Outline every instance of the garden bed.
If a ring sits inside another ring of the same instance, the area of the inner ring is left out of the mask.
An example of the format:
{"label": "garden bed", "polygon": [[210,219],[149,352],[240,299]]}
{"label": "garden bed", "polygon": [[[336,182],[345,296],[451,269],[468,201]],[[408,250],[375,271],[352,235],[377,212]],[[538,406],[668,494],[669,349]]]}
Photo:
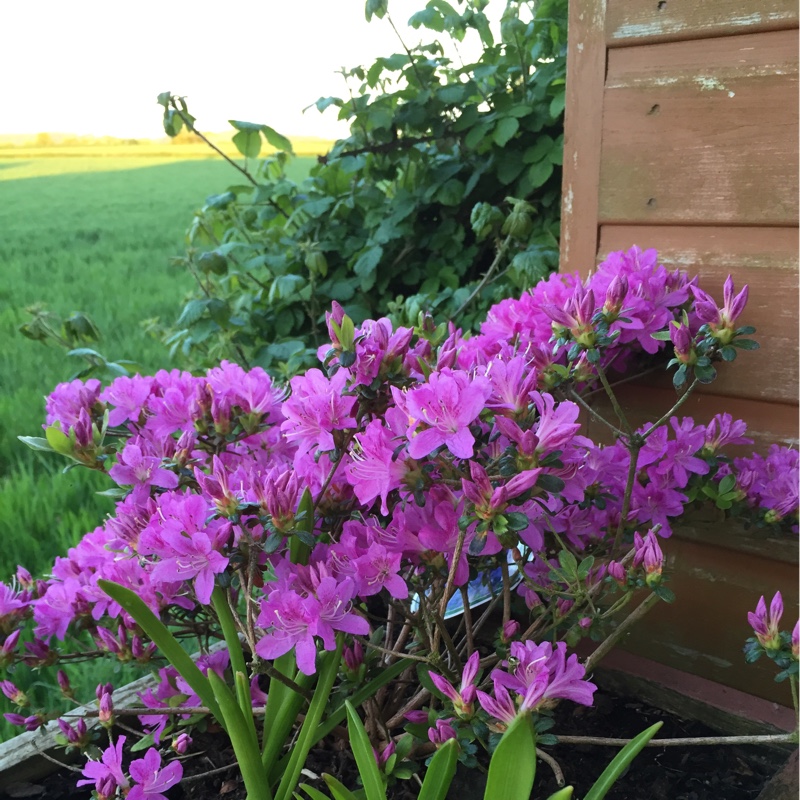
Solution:
{"label": "garden bed", "polygon": [[[791,710],[702,681],[682,695],[667,684],[690,677],[673,670],[658,683],[636,674],[650,662],[616,653],[597,677],[600,687],[591,708],[564,702],[557,708],[555,730],[562,736],[631,738],[655,722],[664,722],[658,739],[690,738],[747,733],[779,733],[791,726]],[[784,768],[792,752],[791,746],[739,745],[676,746],[672,747],[647,747],[609,793],[609,800],[777,800],[796,797],[797,766]],[[244,800],[246,793],[235,765],[233,752],[224,735],[198,735],[186,761],[183,782],[168,793],[170,800]],[[31,798],[90,800],[92,787],[75,788],[79,775],[66,768],[56,772],[53,763],[38,756],[33,773],[30,758],[16,769],[9,766],[0,775],[0,799]],[[583,796],[620,748],[593,744],[562,743],[544,749],[558,761],[567,783],[574,786],[576,799]],[[303,780],[324,790],[324,784],[311,777],[328,771],[350,786],[357,786],[357,770],[345,734],[331,745],[311,751]],[[460,770],[447,797],[462,800],[483,800],[483,776],[474,770]],[[545,798],[558,788],[552,769],[540,760],[534,798]],[[397,783],[389,792],[389,800],[414,800],[417,785],[410,781]],[[765,788],[772,777],[781,772],[783,794],[768,793]],[[736,714],[744,710],[741,703],[747,703],[747,718]],[[50,751],[52,756],[64,761],[63,753]],[[697,697],[698,686],[707,700]]]}

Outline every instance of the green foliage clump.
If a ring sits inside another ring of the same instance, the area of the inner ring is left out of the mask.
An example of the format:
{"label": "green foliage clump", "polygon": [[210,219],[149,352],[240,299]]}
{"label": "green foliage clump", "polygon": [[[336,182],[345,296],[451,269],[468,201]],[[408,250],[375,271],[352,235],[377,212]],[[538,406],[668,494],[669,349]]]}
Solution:
{"label": "green foliage clump", "polygon": [[[239,184],[209,199],[192,221],[184,264],[194,275],[199,286],[174,327],[163,334],[173,350],[190,354],[195,363],[210,363],[226,357],[288,375],[315,362],[315,350],[324,330],[324,312],[337,300],[355,322],[387,315],[395,325],[414,325],[423,311],[468,328],[481,321],[490,305],[527,288],[557,266],[566,52],[566,0],[508,1],[496,40],[484,12],[489,0],[464,0],[457,9],[445,0],[432,0],[409,23],[460,42],[468,36],[479,36],[483,51],[475,63],[456,64],[446,57],[439,40],[378,59],[372,66],[345,70],[350,96],[320,98],[315,105],[321,111],[333,105],[350,125],[350,137],[338,141],[300,183],[287,177],[292,144],[269,126],[232,120],[235,144],[244,158]],[[168,134],[197,129],[183,98],[160,94]],[[389,17],[384,0],[369,0],[366,16]],[[261,154],[262,136],[276,153],[249,170],[250,162]]]}

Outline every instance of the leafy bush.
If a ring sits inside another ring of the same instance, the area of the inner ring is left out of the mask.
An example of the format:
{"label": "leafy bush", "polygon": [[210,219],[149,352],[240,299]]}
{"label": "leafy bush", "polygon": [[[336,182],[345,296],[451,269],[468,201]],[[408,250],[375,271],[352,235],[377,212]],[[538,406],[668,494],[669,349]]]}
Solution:
{"label": "leafy bush", "polygon": [[[387,315],[395,325],[416,324],[421,311],[456,320],[466,328],[484,317],[491,303],[525,289],[557,266],[566,48],[566,0],[545,0],[536,4],[511,0],[502,16],[500,40],[493,38],[484,10],[489,0],[467,0],[459,11],[444,0],[432,0],[410,23],[461,42],[468,36],[480,37],[483,52],[476,62],[458,66],[445,56],[440,41],[411,48],[345,72],[350,97],[320,97],[315,106],[321,111],[333,105],[351,126],[350,137],[338,141],[299,184],[286,177],[291,142],[266,125],[234,121],[234,143],[245,158],[238,184],[209,199],[191,224],[184,264],[195,276],[199,287],[166,337],[174,352],[181,349],[206,366],[224,356],[286,374],[314,363],[315,345],[324,331],[323,313],[337,300],[355,323]],[[197,128],[183,98],[160,94],[166,132],[172,135]],[[261,154],[262,138],[278,151],[251,171],[249,164]],[[386,2],[370,0],[366,16],[388,17]]]}

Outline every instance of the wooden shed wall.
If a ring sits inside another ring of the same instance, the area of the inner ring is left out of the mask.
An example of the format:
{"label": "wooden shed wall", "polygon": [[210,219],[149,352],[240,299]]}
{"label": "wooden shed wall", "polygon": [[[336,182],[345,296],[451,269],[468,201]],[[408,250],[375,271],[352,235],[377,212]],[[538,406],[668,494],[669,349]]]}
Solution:
{"label": "wooden shed wall", "polygon": [[[700,285],[719,298],[724,278],[731,273],[737,286],[750,284],[750,301],[742,323],[756,325],[761,352],[743,354],[715,383],[683,408],[700,421],[723,409],[747,421],[758,449],[765,451],[771,443],[797,444],[798,432],[798,6],[792,0],[570,0],[570,16],[562,221],[561,270],[588,273],[608,252],[636,246],[658,249],[662,264],[701,275]],[[770,541],[732,525],[703,521],[683,526],[668,545],[679,600],[674,607],[657,609],[650,621],[627,645],[634,652],[788,705],[788,690],[772,683],[769,670],[744,666],[740,648],[748,633],[745,614],[760,596],[782,589],[791,618],[797,606],[797,542]],[[622,401],[637,422],[653,419],[671,405],[675,395],[668,381],[628,387]]]}

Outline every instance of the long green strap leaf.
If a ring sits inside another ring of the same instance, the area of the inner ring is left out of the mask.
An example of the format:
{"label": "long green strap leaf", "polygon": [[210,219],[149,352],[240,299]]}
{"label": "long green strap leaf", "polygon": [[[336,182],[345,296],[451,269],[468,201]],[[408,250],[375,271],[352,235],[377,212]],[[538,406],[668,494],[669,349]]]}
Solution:
{"label": "long green strap leaf", "polygon": [[571,800],[574,791],[572,786],[566,786],[556,792],[550,796],[547,800]]}
{"label": "long green strap leaf", "polygon": [[418,796],[418,800],[445,800],[457,768],[459,745],[455,739],[450,739],[439,748],[431,760]]}
{"label": "long green strap leaf", "polygon": [[218,721],[225,727],[225,722],[209,682],[192,659],[183,649],[177,640],[137,594],[129,589],[111,581],[101,579],[97,581],[101,589],[124,608],[157,646],[170,663],[209,709]]}
{"label": "long green strap leaf", "polygon": [[365,728],[358,714],[349,700],[345,702],[348,720],[348,734],[367,800],[386,800],[386,793],[382,777],[372,750],[372,746]]}
{"label": "long green strap leaf", "polygon": [[615,782],[643,748],[655,735],[662,726],[663,722],[658,722],[633,739],[617,754],[583,800],[602,800]]}
{"label": "long green strap leaf", "polygon": [[484,800],[529,800],[532,790],[535,777],[536,761],[536,746],[535,733],[530,714],[526,712],[518,715],[510,724],[496,748],[490,762]]}
{"label": "long green strap leaf", "polygon": [[328,774],[323,774],[323,779],[330,790],[334,800],[358,800],[355,794],[349,790],[334,777]]}
{"label": "long green strap leaf", "polygon": [[297,784],[299,776],[310,750],[314,743],[314,735],[319,724],[338,673],[344,641],[343,634],[337,633],[337,650],[327,658],[320,670],[320,676],[306,716],[276,794],[277,800],[289,800]]}
{"label": "long green strap leaf", "polygon": [[[248,675],[244,655],[237,629],[224,589],[216,585],[212,591],[211,600],[220,623],[225,641],[229,652],[233,675],[240,673],[244,676]],[[252,717],[252,703],[250,695],[249,686],[246,681],[242,689],[237,681],[236,692],[238,701],[244,715]]]}
{"label": "long green strap leaf", "polygon": [[[310,490],[306,487],[298,505],[298,513],[304,512],[303,518],[296,523],[296,528],[299,530],[309,534],[313,533],[314,525],[314,503]],[[306,543],[302,542],[298,536],[291,536],[289,541],[290,559],[293,564],[307,564],[311,548]]]}
{"label": "long green strap leaf", "polygon": [[[262,757],[262,762],[267,770],[271,785],[275,783],[281,776],[283,772],[281,765],[278,761],[281,751],[289,738],[293,727],[302,707],[305,702],[304,696],[281,684],[287,693],[283,698],[281,706],[275,716],[271,727],[267,728],[265,722],[264,746]],[[317,679],[316,675],[307,676],[300,672],[295,679],[296,684],[304,689],[311,689]],[[271,684],[271,692],[273,684],[281,682],[274,680]]]}
{"label": "long green strap leaf", "polygon": [[226,726],[247,791],[247,800],[272,800],[272,796],[260,758],[260,754],[254,728],[248,726],[236,699],[226,684],[213,670],[209,670],[208,677],[209,683],[216,697],[225,720]]}
{"label": "long green strap leaf", "polygon": [[[313,800],[331,800],[325,794],[317,789],[306,784],[301,784],[301,789]],[[295,792],[294,797],[299,799],[301,797]]]}
{"label": "long green strap leaf", "polygon": [[[264,721],[264,728],[265,732],[263,746],[265,752],[269,742],[268,732],[272,730],[277,716],[284,702],[285,697],[290,693],[290,688],[276,678],[270,678]],[[273,670],[293,680],[296,676],[294,667],[295,661],[294,648],[273,661]],[[266,766],[267,762],[265,757],[261,760]]]}

